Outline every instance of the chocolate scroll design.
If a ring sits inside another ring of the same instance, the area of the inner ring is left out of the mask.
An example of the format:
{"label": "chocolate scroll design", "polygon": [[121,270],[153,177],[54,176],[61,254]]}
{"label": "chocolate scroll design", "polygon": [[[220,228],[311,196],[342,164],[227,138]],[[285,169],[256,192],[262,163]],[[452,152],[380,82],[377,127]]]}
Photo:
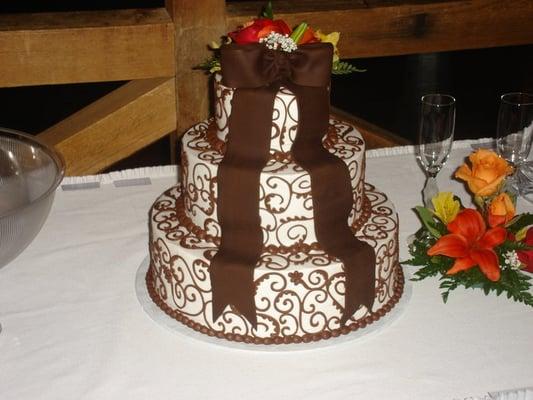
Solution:
{"label": "chocolate scroll design", "polygon": [[[366,192],[372,203],[372,213],[367,223],[357,233],[358,237],[376,248],[376,298],[372,310],[360,309],[353,315],[344,327],[340,326],[344,293],[344,283],[345,275],[339,264],[322,252],[307,253],[300,256],[285,254],[262,254],[260,261],[261,267],[255,270],[254,282],[258,321],[255,329],[232,307],[228,307],[217,321],[211,321],[211,290],[209,274],[209,256],[216,248],[214,244],[203,243],[200,247],[186,245],[197,241],[197,235],[178,225],[172,215],[181,194],[178,188],[167,191],[154,205],[151,212],[150,248],[152,265],[148,274],[150,294],[161,308],[174,318],[203,333],[232,340],[249,340],[255,343],[285,343],[329,338],[334,332],[348,333],[357,327],[362,327],[377,319],[393,306],[401,293],[400,279],[402,274],[398,265],[397,240],[398,227],[396,215],[385,195],[376,191],[372,186],[366,185]],[[169,232],[182,239],[176,241],[166,238]]]}
{"label": "chocolate scroll design", "polygon": [[[272,119],[271,134],[271,152],[284,153],[288,154],[296,135],[298,116],[296,100],[292,92],[287,89],[282,87],[275,97]],[[228,123],[232,110],[231,101],[233,97],[234,90],[221,84],[221,77],[218,73],[215,77],[215,121],[217,129],[216,135],[221,141],[225,141],[229,130]]]}
{"label": "chocolate scroll design", "polygon": [[346,323],[362,304],[370,310],[374,302],[375,268],[375,256],[373,247],[353,236],[348,223],[348,218],[353,206],[349,171],[346,165],[322,146],[322,138],[327,130],[329,111],[329,95],[326,89],[321,87],[308,87],[295,85],[291,88],[298,97],[299,113],[301,117],[295,142],[292,150],[295,160],[310,174],[313,197],[313,207],[315,211],[315,230],[319,244],[330,254],[340,259],[343,263],[346,274],[344,308],[341,324]]}
{"label": "chocolate scroll design", "polygon": [[[260,213],[263,229],[263,242],[265,246],[291,246],[303,239],[306,244],[316,242],[312,218],[313,214],[312,200],[309,174],[292,161],[281,162],[271,158],[262,172],[260,194]],[[225,142],[216,139],[216,127],[211,120],[208,127],[204,122],[190,129],[184,137],[182,152],[182,182],[184,189],[184,200],[186,213],[197,226],[203,230],[208,230],[210,234],[221,233],[216,212],[217,190],[216,176],[218,167],[225,151]],[[328,133],[322,141],[325,148],[344,161],[348,166],[352,181],[353,199],[353,210],[348,223],[353,226],[360,226],[365,212],[365,197],[363,188],[364,164],[364,144],[358,132],[352,127],[331,118]],[[305,224],[310,234],[305,238],[299,235],[296,242],[279,234],[276,227],[287,224],[294,217],[306,220]],[[208,203],[203,202],[201,207],[195,206],[193,199],[196,195],[196,180],[206,176],[209,180],[198,185],[205,189],[209,188]],[[283,192],[283,201],[275,198],[270,207],[264,200],[271,197],[272,189],[270,183],[273,176],[278,180],[277,193]],[[209,174],[194,174],[196,164],[202,164],[202,169],[209,169]],[[289,208],[277,207],[281,203],[289,203]],[[282,178],[286,183],[278,181]]]}

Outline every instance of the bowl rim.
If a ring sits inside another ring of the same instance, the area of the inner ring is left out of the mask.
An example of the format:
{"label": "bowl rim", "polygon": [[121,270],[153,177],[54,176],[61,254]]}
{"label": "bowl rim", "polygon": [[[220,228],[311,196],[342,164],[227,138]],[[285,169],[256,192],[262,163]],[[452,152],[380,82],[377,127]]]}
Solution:
{"label": "bowl rim", "polygon": [[7,134],[15,138],[24,140],[38,146],[51,158],[55,165],[58,173],[53,183],[46,191],[33,201],[0,214],[0,218],[2,218],[17,213],[50,196],[57,188],[64,178],[65,172],[65,162],[62,156],[51,146],[50,146],[37,137],[20,131],[0,126],[0,135]]}

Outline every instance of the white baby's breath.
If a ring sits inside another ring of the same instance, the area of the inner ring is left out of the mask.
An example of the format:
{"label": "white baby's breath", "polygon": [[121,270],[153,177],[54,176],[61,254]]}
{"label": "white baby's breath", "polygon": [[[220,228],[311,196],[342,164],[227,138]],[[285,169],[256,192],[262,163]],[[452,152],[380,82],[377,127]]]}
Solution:
{"label": "white baby's breath", "polygon": [[504,264],[510,268],[516,270],[521,269],[522,265],[521,261],[520,261],[516,252],[517,251],[508,251],[503,255],[504,259]]}
{"label": "white baby's breath", "polygon": [[272,50],[281,50],[289,53],[297,49],[297,46],[293,39],[286,35],[275,32],[271,32],[269,35],[259,40],[260,43],[265,43],[266,47]]}

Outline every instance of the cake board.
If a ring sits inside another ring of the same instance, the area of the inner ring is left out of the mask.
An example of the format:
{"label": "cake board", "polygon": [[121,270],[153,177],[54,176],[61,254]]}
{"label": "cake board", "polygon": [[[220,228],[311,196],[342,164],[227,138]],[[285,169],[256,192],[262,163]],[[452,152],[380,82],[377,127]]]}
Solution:
{"label": "cake board", "polygon": [[403,293],[398,302],[388,313],[372,324],[345,335],[341,335],[335,338],[307,343],[271,345],[249,344],[230,341],[213,337],[197,332],[169,316],[158,307],[151,299],[146,284],[146,276],[149,266],[149,256],[146,256],[138,268],[135,279],[135,289],[138,300],[145,313],[158,325],[180,336],[215,346],[223,347],[237,350],[271,352],[307,351],[331,347],[355,342],[369,338],[380,333],[387,328],[402,315],[410,300],[412,289],[409,275],[405,276]]}

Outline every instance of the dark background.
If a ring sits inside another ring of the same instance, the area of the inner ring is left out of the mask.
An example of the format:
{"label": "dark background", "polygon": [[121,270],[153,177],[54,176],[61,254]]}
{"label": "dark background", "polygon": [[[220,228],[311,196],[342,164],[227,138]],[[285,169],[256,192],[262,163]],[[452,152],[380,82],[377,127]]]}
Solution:
{"label": "dark background", "polygon": [[[524,91],[533,92],[533,43],[531,45],[415,55],[351,60],[355,65],[368,71],[345,76],[334,76],[332,83],[332,105],[347,111],[408,139],[414,142],[416,133],[418,100],[423,94],[435,92],[452,94],[457,100],[456,139],[494,137],[499,96],[504,93],[514,91]],[[107,93],[122,85],[123,81],[102,83],[43,86],[0,89],[0,125],[32,133],[38,133]],[[41,12],[133,8],[163,7],[163,1],[147,0],[69,1],[40,1],[32,0],[16,1],[2,0],[0,4],[0,13]],[[129,159],[116,165],[112,169],[169,163],[169,142],[165,138],[143,150]]]}

